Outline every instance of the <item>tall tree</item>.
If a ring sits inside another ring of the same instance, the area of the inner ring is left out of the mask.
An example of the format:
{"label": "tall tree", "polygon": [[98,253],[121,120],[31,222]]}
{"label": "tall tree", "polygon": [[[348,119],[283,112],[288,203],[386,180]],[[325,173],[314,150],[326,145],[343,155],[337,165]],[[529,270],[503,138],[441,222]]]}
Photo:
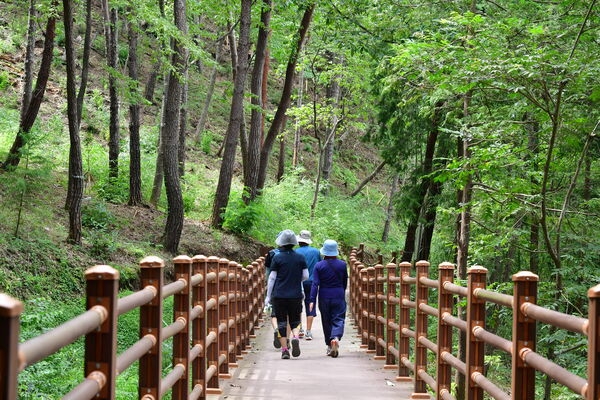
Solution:
{"label": "tall tree", "polygon": [[69,185],[71,198],[68,205],[69,217],[69,229],[68,242],[75,244],[81,244],[82,234],[81,209],[84,183],[80,133],[79,114],[77,108],[76,75],[73,23],[73,6],[70,0],[63,0],[63,13],[65,36],[66,68],[67,80],[66,86],[67,92],[67,112],[70,142],[69,159]]}
{"label": "tall tree", "polygon": [[283,87],[278,106],[266,136],[263,144],[261,148],[259,173],[257,187],[259,191],[264,188],[266,181],[268,164],[274,142],[282,127],[285,120],[285,115],[290,105],[291,97],[295,75],[296,66],[298,62],[302,48],[303,48],[313,15],[316,6],[316,2],[310,2],[305,7],[296,38],[296,41],[292,49],[288,59]]}
{"label": "tall tree", "polygon": [[223,224],[223,213],[227,206],[231,189],[231,184],[233,176],[233,168],[240,130],[243,122],[243,104],[245,88],[245,83],[249,68],[248,59],[248,54],[250,47],[251,8],[252,0],[241,0],[241,7],[239,25],[239,40],[237,48],[237,64],[235,70],[233,93],[228,126],[225,138],[223,156],[213,206],[211,223],[213,227],[221,228]]}
{"label": "tall tree", "polygon": [[[41,104],[43,100],[50,74],[53,56],[58,0],[52,2],[52,6],[49,13],[44,35],[44,46],[41,61],[34,90],[30,94],[31,81],[33,78],[29,72],[33,64],[33,49],[28,46],[28,50],[26,54],[26,65],[25,69],[26,73],[21,108],[21,117],[17,133],[15,139],[6,159],[0,167],[3,170],[8,170],[16,168],[20,164],[22,150],[28,143],[31,129],[37,118]],[[35,8],[30,7],[30,19],[28,35],[34,35],[33,26],[35,15]],[[28,42],[34,38],[32,37]]]}
{"label": "tall tree", "polygon": [[108,0],[102,0],[102,6],[104,21],[104,29],[109,88],[110,113],[109,132],[109,140],[108,144],[109,150],[109,178],[118,178],[118,161],[120,150],[119,111],[119,102],[117,82],[118,52],[118,12],[116,8],[109,5]]}
{"label": "tall tree", "polygon": [[131,206],[143,205],[141,169],[140,134],[140,115],[141,111],[138,75],[138,60],[137,56],[138,48],[138,35],[137,28],[132,20],[133,13],[133,9],[129,8],[129,14],[128,30],[129,42],[128,72],[130,81],[129,110],[129,148],[130,156],[129,179],[129,197],[128,204]]}
{"label": "tall tree", "polygon": [[243,165],[245,190],[244,197],[245,202],[248,203],[258,195],[258,177],[260,162],[260,148],[263,140],[264,116],[264,98],[262,94],[265,64],[267,52],[271,13],[272,4],[272,0],[262,0],[261,21],[259,28],[250,87],[251,91],[251,112],[250,129],[247,142],[246,156]]}
{"label": "tall tree", "polygon": [[179,145],[182,97],[184,83],[182,80],[185,76],[188,63],[188,51],[184,44],[184,37],[188,34],[186,0],[175,0],[173,9],[175,26],[178,28],[180,36],[172,38],[172,64],[174,68],[169,75],[164,111],[164,124],[161,133],[161,138],[164,145],[164,153],[163,164],[168,211],[163,240],[165,250],[173,254],[177,252],[183,227],[184,216],[183,199],[179,171]]}

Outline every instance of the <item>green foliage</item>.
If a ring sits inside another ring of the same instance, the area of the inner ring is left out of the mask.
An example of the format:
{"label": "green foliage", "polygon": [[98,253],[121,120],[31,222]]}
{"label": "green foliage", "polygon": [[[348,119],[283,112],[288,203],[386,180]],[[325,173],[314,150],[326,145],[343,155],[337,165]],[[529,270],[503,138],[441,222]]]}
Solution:
{"label": "green foliage", "polygon": [[227,208],[224,214],[224,220],[223,227],[237,234],[248,234],[258,221],[264,217],[266,211],[263,204],[259,201],[252,202],[248,204],[245,204],[241,197],[240,193],[232,192]]}
{"label": "green foliage", "polygon": [[10,77],[8,73],[8,71],[0,71],[0,91],[5,91],[10,85]]}
{"label": "green foliage", "polygon": [[82,226],[90,229],[102,231],[106,231],[113,226],[115,222],[115,218],[109,210],[104,202],[90,200],[82,205]]}
{"label": "green foliage", "polygon": [[202,151],[206,154],[211,154],[212,144],[214,140],[214,136],[213,132],[209,130],[205,130],[202,134],[201,139],[201,147]]}

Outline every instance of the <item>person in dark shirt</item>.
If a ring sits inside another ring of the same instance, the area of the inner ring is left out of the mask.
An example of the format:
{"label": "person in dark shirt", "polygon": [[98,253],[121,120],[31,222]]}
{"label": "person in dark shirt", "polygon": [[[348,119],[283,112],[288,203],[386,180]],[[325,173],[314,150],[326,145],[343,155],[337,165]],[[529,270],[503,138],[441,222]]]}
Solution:
{"label": "person in dark shirt", "polygon": [[313,280],[310,295],[309,309],[313,309],[318,296],[318,302],[325,342],[327,346],[327,355],[336,358],[339,353],[339,343],[343,335],[345,326],[346,305],[345,294],[348,278],[347,267],[346,262],[337,258],[339,253],[337,241],[329,239],[324,242],[320,252],[325,258],[316,264],[312,276]]}
{"label": "person in dark shirt", "polygon": [[288,322],[292,331],[291,348],[291,356],[296,357],[300,356],[299,335],[301,324],[302,303],[303,297],[302,282],[308,278],[308,270],[305,257],[295,252],[293,248],[298,244],[295,233],[291,230],[284,230],[277,236],[276,243],[279,248],[279,252],[273,256],[270,266],[266,303],[272,303],[277,319],[279,337],[282,351],[282,359],[290,359],[290,353],[287,342],[287,328]]}
{"label": "person in dark shirt", "polygon": [[[321,261],[322,258],[319,250],[311,245],[312,243],[311,232],[303,229],[297,237],[297,239],[299,246],[295,251],[305,256],[309,273],[308,279],[303,282],[303,287],[305,296],[304,303],[304,307],[306,314],[306,331],[304,337],[307,340],[312,340],[313,338],[311,330],[314,318],[316,315],[316,307],[309,311],[309,297],[312,285],[312,272],[317,262]],[[303,333],[301,328],[300,336],[301,338]]]}

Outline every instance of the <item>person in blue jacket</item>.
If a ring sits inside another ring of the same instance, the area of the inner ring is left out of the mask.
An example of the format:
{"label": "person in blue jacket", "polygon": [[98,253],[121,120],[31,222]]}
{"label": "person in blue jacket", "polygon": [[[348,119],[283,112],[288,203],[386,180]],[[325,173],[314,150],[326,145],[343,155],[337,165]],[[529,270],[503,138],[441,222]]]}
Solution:
{"label": "person in blue jacket", "polygon": [[310,295],[309,309],[314,308],[317,297],[324,335],[325,342],[327,346],[327,355],[336,358],[339,354],[339,343],[343,336],[345,325],[346,306],[345,293],[347,287],[348,277],[347,266],[345,262],[337,257],[339,254],[338,245],[335,240],[328,239],[324,241],[323,245],[320,251],[324,259],[316,264],[312,276],[313,280]]}
{"label": "person in blue jacket", "polygon": [[290,359],[290,353],[287,342],[287,328],[288,322],[292,331],[291,348],[291,356],[296,357],[300,356],[299,335],[301,324],[301,319],[303,295],[302,282],[308,278],[308,270],[305,257],[295,252],[293,248],[298,244],[295,233],[291,230],[283,230],[275,240],[280,251],[271,259],[266,301],[266,304],[272,303],[276,315],[282,354],[281,359]]}
{"label": "person in blue jacket", "polygon": [[[304,336],[305,340],[312,340],[313,338],[311,330],[314,318],[316,315],[316,307],[309,311],[309,297],[312,285],[312,274],[315,266],[322,258],[319,249],[311,246],[312,242],[311,232],[307,230],[302,230],[297,237],[297,239],[299,246],[296,250],[296,252],[304,255],[308,268],[309,275],[308,279],[303,282],[303,288],[305,296],[304,303],[304,307],[306,315],[306,331]],[[301,328],[300,334],[301,338],[303,333]]]}

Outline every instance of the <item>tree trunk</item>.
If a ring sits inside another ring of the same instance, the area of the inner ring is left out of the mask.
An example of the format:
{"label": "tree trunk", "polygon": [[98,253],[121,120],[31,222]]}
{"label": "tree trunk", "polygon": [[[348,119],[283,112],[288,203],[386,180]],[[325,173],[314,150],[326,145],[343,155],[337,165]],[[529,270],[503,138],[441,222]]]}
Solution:
{"label": "tree trunk", "polygon": [[88,81],[89,69],[89,64],[91,48],[92,17],[92,0],[86,0],[86,30],[84,38],[84,43],[82,61],[81,78],[77,101],[78,119],[78,123],[81,124],[83,105]]}
{"label": "tree trunk", "polygon": [[442,191],[442,184],[439,182],[431,182],[424,207],[424,213],[423,218],[424,220],[423,227],[417,254],[417,259],[422,260],[429,260],[430,256],[431,246],[437,213],[436,211],[439,203],[439,197]]}
{"label": "tree trunk", "polygon": [[[164,152],[163,165],[168,208],[168,212],[163,241],[165,250],[173,254],[177,252],[183,227],[184,215],[182,192],[180,182],[178,153],[179,142],[183,84],[179,77],[185,77],[188,63],[188,51],[181,41],[173,39],[173,49],[172,63],[174,70],[170,73],[169,84],[167,88],[164,112],[164,128],[162,132],[162,137],[164,145]],[[186,19],[186,0],[174,0],[174,23],[184,37],[188,32]]]}
{"label": "tree trunk", "polygon": [[350,195],[350,197],[353,197],[357,195],[368,182],[369,182],[382,170],[386,163],[386,161],[385,160],[380,163],[370,175],[366,177]]}
{"label": "tree trunk", "polygon": [[[161,112],[160,133],[158,137],[157,150],[157,154],[154,178],[153,181],[153,185],[150,200],[150,205],[157,206],[160,200],[163,188],[164,174],[163,164],[164,156],[164,145],[162,137],[165,126],[164,118],[166,114],[165,108],[166,104],[166,97],[163,96],[161,108]],[[169,85],[169,75],[166,76],[165,82],[164,93],[167,93]]]}
{"label": "tree trunk", "polygon": [[[283,135],[280,139],[279,153],[278,162],[278,167],[277,172],[276,179],[278,183],[282,180],[285,173],[286,146],[285,135]],[[286,122],[287,120],[287,115],[286,117]],[[284,125],[285,127],[285,123],[284,121]]]}
{"label": "tree trunk", "polygon": [[[298,122],[298,118],[296,118],[296,126],[294,132],[294,140],[292,162],[292,167],[296,167],[298,165],[299,159],[300,146],[301,142],[302,128]],[[300,108],[303,103],[304,77],[303,71],[300,71],[298,78],[298,88],[297,107]]]}
{"label": "tree trunk", "polygon": [[23,120],[27,109],[31,100],[33,83],[33,73],[34,61],[36,21],[37,15],[35,5],[35,0],[30,0],[28,16],[27,44],[26,49],[24,68],[23,89],[20,118]]}
{"label": "tree trunk", "polygon": [[[29,98],[26,105],[22,103],[21,118],[18,130],[12,146],[5,160],[0,169],[7,171],[15,169],[19,164],[23,149],[28,143],[28,137],[31,129],[36,120],[45,92],[51,69],[53,55],[56,21],[54,11],[50,11],[44,35],[45,39],[41,62],[34,90],[30,96],[24,94],[24,101]],[[58,1],[52,1],[53,8],[58,7]],[[26,60],[26,62],[31,62],[31,60]]]}
{"label": "tree trunk", "polygon": [[268,44],[268,38],[270,26],[271,8],[271,0],[262,0],[261,24],[259,26],[258,36],[254,60],[254,65],[251,78],[251,102],[252,106],[251,110],[250,128],[243,166],[245,190],[244,193],[244,201],[247,205],[258,196],[258,177],[260,162],[260,148],[262,143],[263,133],[264,106],[262,93],[263,87],[263,74]]}
{"label": "tree trunk", "polygon": [[241,0],[240,29],[240,35],[237,56],[238,62],[237,62],[232,101],[230,112],[229,122],[224,144],[224,152],[213,207],[211,223],[213,227],[221,228],[223,224],[223,218],[222,214],[225,210],[227,206],[231,189],[231,184],[233,176],[233,169],[237,147],[238,139],[242,123],[245,82],[248,71],[248,53],[250,46],[249,40],[251,21],[251,0]]}
{"label": "tree trunk", "polygon": [[283,124],[284,118],[290,103],[296,65],[308,31],[316,4],[311,2],[307,7],[303,15],[298,32],[296,44],[290,55],[287,66],[286,71],[284,84],[280,100],[273,120],[261,149],[259,176],[257,189],[260,191],[264,188],[266,181],[266,177],[269,159],[274,142]]}
{"label": "tree trunk", "polygon": [[129,180],[129,199],[128,204],[131,206],[138,206],[143,204],[141,184],[141,161],[140,138],[140,119],[141,107],[139,103],[139,92],[137,48],[137,43],[138,37],[137,30],[134,26],[133,22],[129,22],[129,48],[128,69],[129,77],[135,85],[132,90],[130,97],[129,113],[130,117],[129,122],[129,134],[130,138],[129,143],[130,157]]}
{"label": "tree trunk", "polygon": [[82,233],[81,214],[81,207],[83,192],[83,170],[80,137],[79,134],[79,123],[77,105],[77,97],[75,81],[76,70],[75,63],[75,56],[73,40],[73,22],[72,5],[70,0],[63,0],[64,16],[65,41],[66,63],[67,114],[68,120],[70,142],[69,161],[69,187],[72,188],[71,193],[71,199],[69,203],[69,231],[68,242],[77,245],[81,244]]}
{"label": "tree trunk", "polygon": [[187,122],[188,114],[187,110],[188,96],[188,75],[189,77],[187,66],[183,76],[184,81],[181,90],[180,111],[179,134],[179,174],[182,178],[185,174],[186,150],[186,138]]}
{"label": "tree trunk", "polygon": [[[331,105],[333,113],[331,118],[333,126],[337,126],[339,117],[337,111],[341,96],[341,92],[337,77],[333,77],[327,88],[326,93],[327,101]],[[335,136],[330,139],[332,140],[327,141],[324,150],[324,159],[322,173],[324,181],[329,181],[333,166],[333,162],[335,142]],[[334,54],[328,54],[328,58],[331,63],[339,63]]]}
{"label": "tree trunk", "polygon": [[395,173],[392,182],[387,209],[386,210],[386,217],[383,230],[382,237],[382,242],[387,243],[389,237],[389,233],[394,211],[394,198],[397,191],[398,181],[399,183],[399,177],[398,173]]}
{"label": "tree trunk", "polygon": [[102,4],[104,20],[104,28],[106,48],[106,54],[108,69],[109,92],[110,106],[109,139],[108,143],[109,153],[109,178],[118,178],[118,160],[120,149],[119,118],[119,110],[116,73],[117,69],[117,9],[109,6],[108,0],[103,0]]}
{"label": "tree trunk", "polygon": [[[457,264],[458,278],[464,280],[467,278],[468,254],[469,249],[471,214],[470,203],[472,196],[472,182],[470,176],[465,183],[463,188],[458,194],[458,207],[462,210],[458,216],[457,233]],[[458,151],[459,157],[467,161],[470,157],[469,139],[463,137],[458,140]],[[466,387],[466,377],[458,372],[455,376],[457,388],[457,398],[464,399]],[[466,354],[466,335],[462,330],[459,334],[458,357],[465,362]],[[465,117],[469,115],[469,110],[472,93],[467,91],[464,98],[464,109],[463,113]],[[457,311],[460,317],[464,319],[466,310],[459,304]]]}
{"label": "tree trunk", "polygon": [[216,42],[215,57],[215,63],[211,73],[210,81],[207,90],[206,98],[204,103],[202,112],[198,123],[196,129],[194,137],[196,138],[196,143],[200,144],[202,140],[202,135],[205,129],[206,123],[216,84],[216,79],[218,72],[219,64],[221,60],[221,56],[223,49],[223,39],[225,38],[221,38]]}

